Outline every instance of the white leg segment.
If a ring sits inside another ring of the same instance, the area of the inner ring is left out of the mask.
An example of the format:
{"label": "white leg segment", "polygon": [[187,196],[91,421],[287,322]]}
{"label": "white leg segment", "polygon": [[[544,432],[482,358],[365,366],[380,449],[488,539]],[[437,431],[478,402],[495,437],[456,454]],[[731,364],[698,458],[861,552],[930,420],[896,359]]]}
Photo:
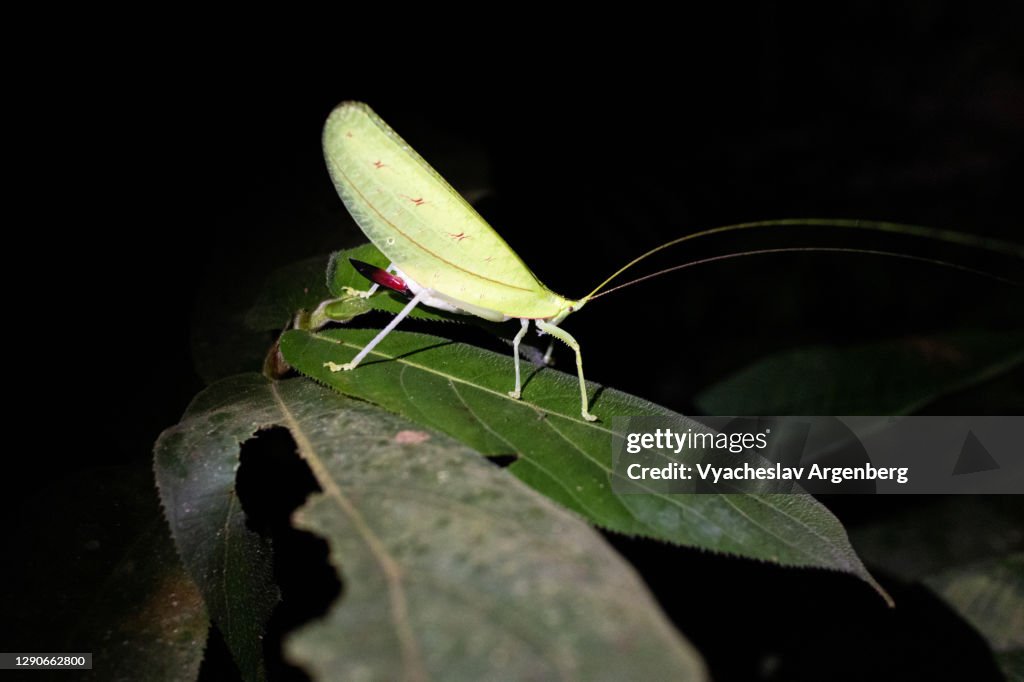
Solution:
{"label": "white leg segment", "polygon": [[581,351],[578,343],[569,333],[550,323],[543,320],[536,320],[536,326],[543,332],[550,334],[553,338],[557,338],[574,350],[575,354],[580,386],[581,400],[581,414],[584,419],[588,421],[596,421],[597,417],[589,413],[588,409],[589,405],[582,365]]}
{"label": "white leg segment", "polygon": [[381,341],[419,304],[421,300],[426,294],[426,290],[420,290],[409,302],[393,319],[390,323],[375,336],[355,357],[351,362],[343,364],[339,364],[331,362],[324,363],[324,366],[329,368],[332,372],[354,370],[359,364],[373,349]]}
{"label": "white leg segment", "polygon": [[520,361],[519,348],[521,340],[527,333],[529,326],[529,319],[521,319],[521,329],[516,335],[513,340],[513,352],[515,372],[515,389],[507,394],[514,399],[519,399],[521,394],[521,382]]}

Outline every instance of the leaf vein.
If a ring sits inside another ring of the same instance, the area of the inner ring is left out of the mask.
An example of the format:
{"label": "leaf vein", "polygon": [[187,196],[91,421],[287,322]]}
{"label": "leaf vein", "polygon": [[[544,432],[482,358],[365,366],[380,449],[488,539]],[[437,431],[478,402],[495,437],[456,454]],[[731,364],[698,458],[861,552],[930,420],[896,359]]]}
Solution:
{"label": "leaf vein", "polygon": [[390,614],[400,646],[406,680],[427,680],[419,645],[411,629],[401,567],[388,551],[383,541],[379,538],[353,503],[345,494],[332,476],[299,422],[289,409],[278,388],[278,384],[274,382],[271,386],[271,392],[281,412],[283,419],[295,439],[300,453],[309,465],[327,497],[332,500],[349,519],[383,573],[388,589],[390,600]]}

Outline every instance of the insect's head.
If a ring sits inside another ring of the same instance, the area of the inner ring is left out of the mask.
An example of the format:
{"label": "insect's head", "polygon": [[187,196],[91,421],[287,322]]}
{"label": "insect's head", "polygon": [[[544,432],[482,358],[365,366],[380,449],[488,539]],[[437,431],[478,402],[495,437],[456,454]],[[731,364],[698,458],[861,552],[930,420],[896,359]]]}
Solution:
{"label": "insect's head", "polygon": [[578,301],[564,300],[563,305],[557,315],[551,319],[552,324],[559,325],[563,321],[571,314],[581,309],[586,302],[586,298]]}

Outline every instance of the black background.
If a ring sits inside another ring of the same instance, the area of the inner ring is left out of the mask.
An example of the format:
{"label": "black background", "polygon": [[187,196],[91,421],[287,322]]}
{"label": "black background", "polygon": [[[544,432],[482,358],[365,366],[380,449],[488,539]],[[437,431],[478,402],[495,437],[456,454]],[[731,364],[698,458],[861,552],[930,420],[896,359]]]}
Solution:
{"label": "black background", "polygon": [[[274,266],[359,242],[360,236],[334,193],[321,158],[318,132],[329,110],[342,99],[365,100],[460,189],[489,189],[479,209],[549,287],[567,296],[581,296],[624,261],[667,239],[707,227],[754,219],[819,216],[873,218],[943,227],[1019,241],[1024,113],[1020,13],[1007,3],[969,11],[950,2],[857,7],[814,15],[782,3],[678,19],[604,17],[599,27],[523,16],[432,37],[417,18],[391,17],[421,36],[414,42],[376,22],[325,22],[315,38],[303,27],[201,29],[185,21],[172,41],[144,31],[89,45],[80,62],[70,58],[45,119],[36,157],[42,191],[33,215],[45,242],[38,253],[61,252],[43,277],[51,302],[43,315],[57,367],[28,407],[36,416],[58,410],[76,445],[18,461],[7,482],[44,479],[53,472],[146,461],[158,432],[173,423],[201,385],[189,353],[193,311],[208,296],[210,274],[236,273],[239,284],[257,280]],[[594,302],[564,325],[582,342],[590,378],[690,414],[696,392],[769,352],[812,343],[842,344],[951,330],[1020,328],[1019,292],[986,280],[930,266],[867,257],[805,254],[742,259],[695,268]],[[976,673],[988,665],[981,642],[919,587],[890,584],[902,607],[894,613],[857,580],[838,575],[780,569],[620,538],[611,539],[639,568],[672,618],[705,654],[718,679],[770,678],[776,658],[789,678],[939,678],[961,666]],[[783,232],[775,241],[748,234],[686,246],[658,261],[664,265],[750,248],[818,243],[806,232]],[[946,257],[1006,274],[1006,262],[926,245],[855,235],[839,243]],[[1020,414],[1021,391],[967,393],[930,409]],[[869,521],[918,501],[829,500],[848,524]],[[15,483],[3,502],[13,508],[33,490]],[[513,39],[489,39],[499,26]]]}
{"label": "black background", "polygon": [[[96,72],[77,143],[101,161],[96,177],[88,166],[77,169],[92,190],[81,216],[71,283],[87,293],[86,315],[145,331],[146,343],[119,349],[131,371],[104,374],[133,407],[152,406],[144,440],[176,413],[196,388],[186,350],[191,317],[206,276],[213,267],[251,276],[290,259],[321,253],[361,240],[334,193],[320,157],[319,131],[327,112],[344,98],[366,100],[447,176],[467,179],[463,186],[493,188],[479,208],[546,284],[566,296],[580,296],[629,258],[665,240],[706,227],[766,218],[827,216],[885,219],[1019,239],[1024,113],[1019,46],[1008,11],[997,6],[965,15],[956,8],[929,4],[874,12],[862,7],[817,16],[777,5],[729,18],[728,34],[703,34],[720,17],[694,16],[673,36],[619,28],[638,43],[632,48],[595,36],[571,49],[557,29],[537,27],[511,46],[467,35],[428,46],[398,39],[339,38],[337,53],[295,54],[288,43],[215,41],[167,46],[139,80],[108,81],[131,55],[115,54],[105,73]],[[770,351],[818,341],[850,342],[982,325],[1005,327],[1010,290],[942,269],[874,258],[810,255],[755,258],[702,267],[597,301],[566,326],[584,343],[591,378],[685,411],[697,390]],[[822,243],[804,231],[765,241],[750,233],[680,248],[651,267],[748,248]],[[998,268],[969,254],[899,242],[901,250]],[[101,335],[85,341],[99,363],[110,355]],[[889,247],[890,243],[852,234],[841,245]],[[387,67],[376,62],[381,54],[393,55]]]}

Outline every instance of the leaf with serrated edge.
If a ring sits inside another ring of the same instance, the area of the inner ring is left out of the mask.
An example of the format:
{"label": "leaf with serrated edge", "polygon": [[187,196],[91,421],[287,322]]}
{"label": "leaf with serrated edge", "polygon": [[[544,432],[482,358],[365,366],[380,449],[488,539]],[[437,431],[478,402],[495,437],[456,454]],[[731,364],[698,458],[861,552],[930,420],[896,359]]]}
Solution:
{"label": "leaf with serrated edge", "polygon": [[273,608],[279,600],[279,592],[273,580],[270,542],[248,529],[235,489],[235,474],[239,463],[240,445],[254,435],[256,431],[279,420],[278,411],[251,377],[222,379],[196,397],[179,424],[164,431],[155,445],[154,467],[161,499],[178,552],[201,592],[210,615],[219,628],[245,680],[265,680],[261,638]]}
{"label": "leaf with serrated edge", "polygon": [[[355,371],[333,373],[323,366],[327,362],[342,363],[351,359],[376,331],[343,329],[314,334],[291,330],[281,340],[282,353],[293,367],[342,393],[366,399],[427,426],[448,433],[486,455],[516,454],[519,458],[509,469],[527,484],[607,529],[786,565],[817,567],[848,572],[863,579],[889,599],[862,565],[838,520],[813,498],[805,495],[718,495],[614,494],[610,487],[611,459],[611,430],[602,422],[590,423],[580,419],[577,377],[547,369],[535,372],[526,379],[522,401],[507,397],[513,371],[511,358],[428,335],[392,332]],[[594,413],[607,419],[613,416],[656,415],[671,417],[690,424],[696,433],[707,428],[661,407],[613,389],[601,389],[592,405]]]}
{"label": "leaf with serrated edge", "polygon": [[418,431],[411,423],[364,404],[348,401],[308,382],[292,382],[274,387],[286,421],[323,490],[297,514],[300,525],[325,537],[332,545],[331,559],[346,578],[346,596],[322,622],[305,628],[289,642],[289,653],[324,679],[355,680],[365,665],[385,665],[375,679],[702,679],[702,665],[693,650],[675,635],[634,572],[586,525],[469,450],[444,436]]}
{"label": "leaf with serrated edge", "polygon": [[[248,374],[221,382],[200,395],[186,420],[172,431],[191,446],[189,452],[219,451],[228,442],[237,452],[239,435],[273,423],[288,428],[321,488],[296,515],[297,523],[328,541],[331,561],[345,581],[345,592],[326,617],[295,632],[286,642],[286,654],[319,680],[634,679],[705,679],[703,664],[692,648],[672,629],[637,576],[592,529],[467,448],[370,405],[353,401],[303,378],[274,383]],[[184,465],[199,472],[208,470],[199,456]],[[211,533],[209,544],[221,544],[222,538]]]}

